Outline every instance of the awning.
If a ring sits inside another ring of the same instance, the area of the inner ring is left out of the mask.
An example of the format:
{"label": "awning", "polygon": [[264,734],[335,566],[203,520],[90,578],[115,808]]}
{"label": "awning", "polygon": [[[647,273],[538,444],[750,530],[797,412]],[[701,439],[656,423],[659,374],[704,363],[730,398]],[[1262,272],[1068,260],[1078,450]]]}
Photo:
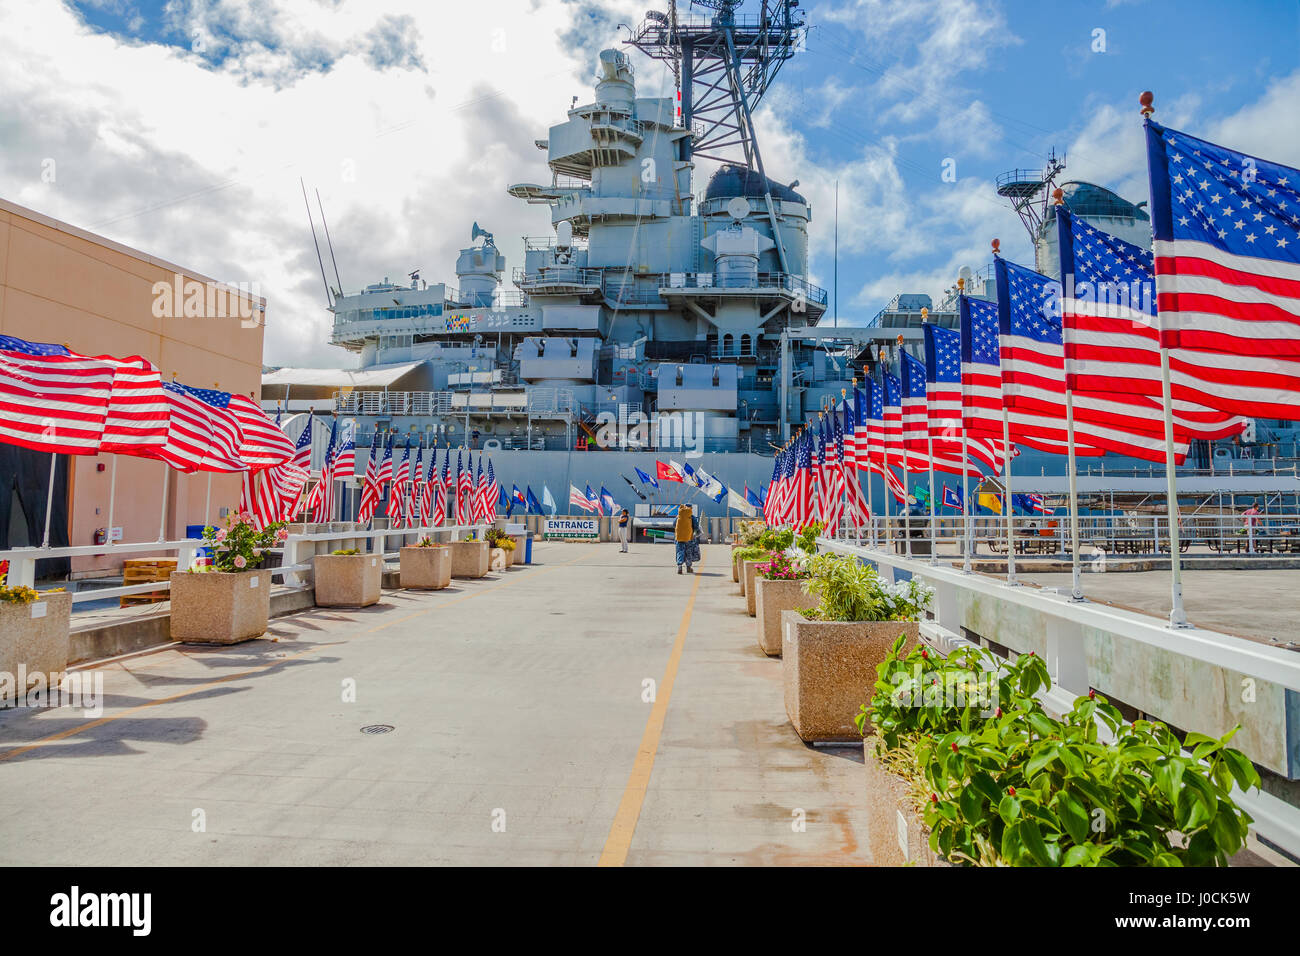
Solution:
{"label": "awning", "polygon": [[372,366],[364,369],[282,368],[263,374],[262,386],[281,386],[352,387],[387,387],[424,363],[420,362],[403,363]]}

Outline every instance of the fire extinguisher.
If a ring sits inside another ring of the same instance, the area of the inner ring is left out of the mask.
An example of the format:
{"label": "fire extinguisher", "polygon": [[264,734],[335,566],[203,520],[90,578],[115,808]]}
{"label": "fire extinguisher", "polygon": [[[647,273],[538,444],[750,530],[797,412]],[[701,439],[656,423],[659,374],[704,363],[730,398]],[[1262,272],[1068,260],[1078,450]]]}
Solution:
{"label": "fire extinguisher", "polygon": [[94,544],[99,545],[107,544],[108,534],[107,529],[103,528],[95,529],[94,536]]}

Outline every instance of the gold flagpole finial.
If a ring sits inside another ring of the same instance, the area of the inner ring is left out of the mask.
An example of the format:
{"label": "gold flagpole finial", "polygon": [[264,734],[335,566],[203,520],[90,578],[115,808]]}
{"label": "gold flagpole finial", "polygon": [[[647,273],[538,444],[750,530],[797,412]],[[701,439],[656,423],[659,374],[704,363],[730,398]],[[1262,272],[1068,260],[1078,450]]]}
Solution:
{"label": "gold flagpole finial", "polygon": [[1152,91],[1145,91],[1140,95],[1139,100],[1141,107],[1140,111],[1142,116],[1148,118],[1154,113],[1154,105],[1153,107],[1154,95]]}
{"label": "gold flagpole finial", "polygon": [[1000,239],[994,238],[991,242],[992,252],[994,256],[1000,256]]}

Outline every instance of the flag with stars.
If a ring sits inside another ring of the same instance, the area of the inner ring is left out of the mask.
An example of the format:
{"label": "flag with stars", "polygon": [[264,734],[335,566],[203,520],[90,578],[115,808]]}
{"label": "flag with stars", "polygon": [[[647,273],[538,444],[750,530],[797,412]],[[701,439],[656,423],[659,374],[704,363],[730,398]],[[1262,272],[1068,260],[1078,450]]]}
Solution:
{"label": "flag with stars", "polygon": [[[997,286],[1001,381],[1005,406],[1009,411],[1009,438],[1035,448],[1037,439],[1044,439],[1054,452],[1067,440],[1065,395],[1064,350],[1060,316],[1061,285],[1056,281],[997,256],[994,263]],[[1074,397],[1076,455],[1084,446],[1158,462],[1165,461],[1162,405],[1139,396],[1111,398],[1087,394]],[[1185,438],[1176,444],[1175,457],[1180,463],[1188,448]]]}
{"label": "flag with stars", "polygon": [[[930,434],[934,444],[937,469],[961,472],[962,426],[961,340],[960,331],[928,323],[923,326],[925,353],[925,374]],[[1000,441],[976,435],[966,437],[966,450],[968,458],[981,462],[997,473],[1001,472],[1004,456]],[[968,461],[966,470],[972,474],[980,474],[980,468],[972,461]],[[950,469],[939,463],[949,459],[955,466]]]}
{"label": "flag with stars", "polygon": [[[1109,234],[1072,215],[1065,205],[1056,206],[1056,225],[1063,283],[1062,314],[1066,383],[1078,395],[1090,394],[1125,400],[1127,396],[1143,396],[1144,407],[1161,400],[1161,368],[1151,252]],[[1181,363],[1171,366],[1174,403],[1173,414],[1175,433],[1197,438],[1216,439],[1239,433],[1246,424],[1243,419],[1188,399],[1185,390],[1197,380]]]}
{"label": "flag with stars", "polygon": [[[1300,400],[1300,170],[1219,146],[1148,120],[1146,126],[1153,235],[1158,327],[1162,345],[1170,350],[1171,379],[1176,368],[1197,380],[1191,388],[1198,399],[1230,413],[1291,419]],[[1174,397],[1186,396],[1186,382]]]}

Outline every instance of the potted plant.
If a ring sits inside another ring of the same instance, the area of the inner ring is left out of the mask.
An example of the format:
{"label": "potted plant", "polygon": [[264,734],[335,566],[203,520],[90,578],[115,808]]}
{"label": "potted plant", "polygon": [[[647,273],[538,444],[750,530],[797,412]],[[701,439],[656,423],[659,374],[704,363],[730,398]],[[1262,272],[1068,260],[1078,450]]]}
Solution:
{"label": "potted plant", "polygon": [[[492,551],[501,550],[505,569],[513,566],[515,558],[516,543],[513,537],[494,527],[489,527],[485,533],[485,537]],[[496,555],[492,554],[490,560],[495,561]]]}
{"label": "potted plant", "polygon": [[449,547],[451,551],[451,573],[454,578],[481,578],[487,574],[490,566],[489,542],[477,538],[471,533],[469,537],[450,542]]}
{"label": "potted plant", "polygon": [[329,554],[319,554],[314,557],[313,570],[316,605],[330,607],[364,607],[377,603],[381,597],[383,562],[382,555],[362,552],[354,548],[336,550]]}
{"label": "potted plant", "polygon": [[[906,847],[915,861],[984,866],[1221,866],[1244,845],[1251,819],[1231,799],[1233,784],[1244,790],[1260,786],[1259,774],[1245,755],[1227,746],[1236,729],[1219,738],[1191,732],[1181,739],[1159,721],[1124,722],[1117,708],[1095,692],[1077,698],[1069,711],[1057,717],[1044,711],[1038,692],[1051,686],[1047,668],[1032,652],[1009,662],[976,648],[941,657],[925,646],[907,652],[899,639],[881,664],[869,704],[861,706],[858,724],[875,730],[864,743],[868,765],[868,801],[896,813],[899,847]],[[889,829],[873,821],[870,849],[874,863],[907,862],[884,835]]]}
{"label": "potted plant", "polygon": [[765,522],[758,520],[740,521],[732,537],[732,567],[733,581],[739,581],[738,567],[734,557],[737,549],[757,544],[758,538],[768,527]]}
{"label": "potted plant", "polygon": [[755,599],[758,639],[759,645],[766,655],[779,657],[781,653],[781,613],[787,610],[811,608],[817,606],[818,598],[805,590],[804,583],[811,574],[807,557],[803,552],[792,550],[772,553],[770,561],[755,564]]}
{"label": "potted plant", "polygon": [[931,589],[915,580],[885,585],[872,569],[850,556],[819,554],[809,560],[810,577],[803,583],[808,593],[820,600],[814,609],[782,611],[782,654],[786,710],[799,736],[806,741],[855,741],[861,736],[854,723],[865,689],[874,685],[877,667],[886,656],[893,641],[901,635],[909,646],[919,638],[918,617],[933,595]]}
{"label": "potted plant", "polygon": [[748,566],[767,560],[771,557],[766,550],[756,545],[749,545],[734,550],[732,555],[734,566],[737,570],[737,578],[740,588],[740,595],[748,595],[752,589],[753,578],[752,571]]}
{"label": "potted plant", "polygon": [[259,528],[250,514],[245,512],[229,516],[224,527],[205,526],[204,543],[212,555],[210,564],[172,573],[170,577],[170,635],[172,640],[193,643],[232,644],[261,636],[267,628],[272,577],[270,570],[260,567],[271,549],[284,541],[289,533],[282,523],[273,523]]}
{"label": "potted plant", "polygon": [[62,589],[40,591],[21,585],[7,586],[7,562],[0,562],[0,674],[12,675],[12,683],[5,684],[0,696],[0,707],[17,705],[26,695],[30,686],[29,677],[43,675],[46,689],[54,681],[60,680],[67,667],[69,657],[71,596]]}
{"label": "potted plant", "polygon": [[441,589],[449,586],[451,579],[451,550],[444,545],[435,542],[426,535],[413,545],[405,546],[400,549],[400,583],[402,588],[419,589]]}

